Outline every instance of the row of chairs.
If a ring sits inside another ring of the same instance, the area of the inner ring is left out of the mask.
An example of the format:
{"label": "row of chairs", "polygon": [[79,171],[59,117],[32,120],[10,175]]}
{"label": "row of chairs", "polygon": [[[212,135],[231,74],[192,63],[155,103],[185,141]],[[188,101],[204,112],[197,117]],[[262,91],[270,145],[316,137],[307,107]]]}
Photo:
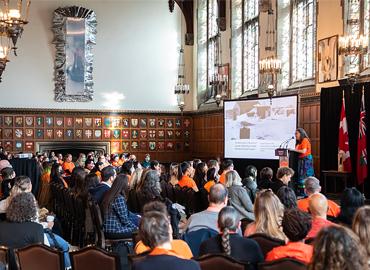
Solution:
{"label": "row of chairs", "polygon": [[89,243],[89,237],[86,231],[85,220],[86,222],[86,208],[85,204],[82,199],[78,197],[69,189],[60,184],[55,183],[51,183],[50,188],[52,196],[52,203],[54,212],[61,224],[65,240],[66,240],[73,245],[77,246],[82,247]]}

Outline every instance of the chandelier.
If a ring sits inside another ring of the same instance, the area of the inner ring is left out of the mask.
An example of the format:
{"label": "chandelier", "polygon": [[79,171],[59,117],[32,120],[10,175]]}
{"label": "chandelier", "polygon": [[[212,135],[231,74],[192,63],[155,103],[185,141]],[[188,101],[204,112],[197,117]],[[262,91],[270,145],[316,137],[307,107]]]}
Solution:
{"label": "chandelier", "polygon": [[227,73],[224,69],[222,62],[222,57],[221,34],[218,28],[218,32],[215,38],[214,55],[215,57],[214,68],[209,76],[209,85],[211,96],[210,98],[214,98],[215,102],[216,102],[217,106],[220,106],[222,100],[224,100],[228,95],[229,81],[229,77]]}
{"label": "chandelier", "polygon": [[17,49],[16,45],[18,40],[21,36],[23,32],[24,27],[28,22],[29,9],[30,5],[30,0],[25,1],[25,8],[22,0],[13,1],[17,3],[10,3],[10,0],[2,0],[0,4],[0,83],[1,81],[1,76],[6,66],[7,62],[9,62],[8,56],[11,49],[16,57],[17,55]]}
{"label": "chandelier", "polygon": [[175,84],[174,92],[177,97],[177,104],[182,113],[185,107],[185,98],[190,92],[190,85],[186,83],[185,82],[185,71],[184,54],[184,50],[182,47],[180,50],[179,60],[178,79],[178,81],[176,85]]}
{"label": "chandelier", "polygon": [[276,56],[275,47],[276,49],[276,33],[274,21],[274,12],[272,8],[271,1],[269,1],[269,6],[267,10],[267,19],[266,42],[265,51],[269,56],[259,61],[259,72],[264,78],[267,83],[267,88],[266,90],[268,95],[271,100],[276,91],[277,75],[281,73],[282,65],[281,61]]}
{"label": "chandelier", "polygon": [[343,36],[339,37],[338,44],[339,54],[346,56],[358,55],[362,55],[367,53],[368,49],[368,37],[363,35],[350,35],[346,36]]}

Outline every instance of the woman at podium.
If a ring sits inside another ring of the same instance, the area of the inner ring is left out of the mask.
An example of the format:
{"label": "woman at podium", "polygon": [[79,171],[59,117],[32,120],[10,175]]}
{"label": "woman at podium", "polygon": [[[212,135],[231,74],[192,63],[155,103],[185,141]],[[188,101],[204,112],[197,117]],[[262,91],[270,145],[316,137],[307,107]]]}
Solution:
{"label": "woman at podium", "polygon": [[306,132],[303,128],[298,128],[295,133],[296,142],[296,146],[295,150],[300,153],[298,163],[297,187],[297,191],[298,195],[304,195],[304,179],[310,176],[314,176],[313,159],[311,152],[311,143]]}

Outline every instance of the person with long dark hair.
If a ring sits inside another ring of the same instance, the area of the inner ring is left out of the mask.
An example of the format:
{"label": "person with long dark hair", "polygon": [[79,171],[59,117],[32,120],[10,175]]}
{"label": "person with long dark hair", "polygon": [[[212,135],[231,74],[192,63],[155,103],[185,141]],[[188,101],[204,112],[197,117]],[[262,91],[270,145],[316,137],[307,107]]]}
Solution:
{"label": "person with long dark hair", "polygon": [[346,188],[343,192],[341,196],[340,205],[340,211],[339,215],[337,219],[338,222],[349,227],[353,226],[352,225],[353,217],[357,210],[359,208],[365,205],[365,200],[364,196],[359,190],[354,187],[350,188]]}
{"label": "person with long dark hair", "polygon": [[77,194],[81,194],[84,190],[85,192],[85,178],[87,174],[83,167],[75,167],[72,172],[71,177],[69,182],[69,186],[73,188],[75,193]]}
{"label": "person with long dark hair", "polygon": [[181,187],[186,187],[191,188],[195,191],[198,192],[199,190],[194,180],[190,177],[192,173],[192,168],[189,162],[184,162],[180,164],[178,168],[178,181],[179,179],[178,185]]}
{"label": "person with long dark hair", "polygon": [[311,151],[311,143],[309,138],[306,132],[303,128],[298,128],[295,133],[296,143],[295,150],[300,153],[299,157],[298,166],[298,173],[297,177],[296,190],[298,195],[304,195],[304,180],[310,176],[314,176],[313,157]]}
{"label": "person with long dark hair", "polygon": [[56,183],[64,185],[67,189],[68,188],[68,184],[66,182],[63,177],[63,173],[64,173],[61,165],[59,164],[61,163],[54,163],[52,166],[50,175],[50,179],[51,183]]}
{"label": "person with long dark hair", "polygon": [[203,186],[205,190],[209,193],[212,186],[214,186],[217,182],[218,184],[218,179],[219,177],[218,172],[215,167],[211,167],[213,168],[209,168],[207,172],[207,181]]}
{"label": "person with long dark hair", "polygon": [[115,180],[111,188],[106,192],[102,201],[101,207],[103,212],[104,217],[103,228],[105,234],[107,238],[113,239],[117,239],[122,238],[131,237],[133,232],[137,230],[138,228],[130,218],[130,213],[127,207],[125,196],[125,191],[128,187],[128,176],[121,174]]}
{"label": "person with long dark hair", "polygon": [[220,210],[218,217],[218,226],[220,234],[203,242],[200,247],[199,255],[224,253],[232,257],[237,260],[244,262],[249,262],[250,264],[248,269],[257,269],[257,264],[263,261],[263,255],[260,247],[254,240],[242,237],[237,232],[240,225],[240,218],[238,213],[232,206],[227,206]]}
{"label": "person with long dark hair", "polygon": [[198,188],[199,189],[201,189],[204,185],[206,182],[206,175],[208,168],[206,163],[204,162],[200,162],[196,165],[194,177],[194,181],[195,181]]}

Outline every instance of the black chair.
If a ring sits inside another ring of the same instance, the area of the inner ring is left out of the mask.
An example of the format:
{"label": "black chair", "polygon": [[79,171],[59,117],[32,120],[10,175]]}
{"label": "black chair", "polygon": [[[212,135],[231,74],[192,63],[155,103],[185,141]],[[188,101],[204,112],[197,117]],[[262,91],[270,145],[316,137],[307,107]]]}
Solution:
{"label": "black chair", "polygon": [[248,269],[248,267],[249,263],[243,263],[236,260],[231,257],[224,254],[208,254],[195,259],[199,262],[199,263],[202,270],[226,270],[224,269],[231,270],[243,270]]}
{"label": "black chair", "polygon": [[274,261],[266,262],[259,264],[259,270],[282,270],[280,269],[287,270],[306,270],[308,269],[307,265],[303,263],[300,261],[290,258],[284,258],[282,259],[276,260]]}
{"label": "black chair", "polygon": [[87,247],[71,253],[70,254],[72,269],[77,270],[99,270],[103,269],[118,270],[120,269],[120,265],[119,256],[115,254],[106,252],[106,251],[93,246],[89,246]]}
{"label": "black chair", "polygon": [[63,253],[59,251],[40,244],[36,244],[34,245],[30,245],[26,247],[14,250],[17,265],[18,269],[23,270],[64,270],[64,260]]}
{"label": "black chair", "polygon": [[250,235],[248,238],[255,240],[259,245],[262,251],[264,257],[266,257],[267,253],[271,251],[272,249],[276,247],[285,245],[285,241],[284,241],[280,239],[273,238],[265,234],[259,233],[255,233],[257,234]]}

